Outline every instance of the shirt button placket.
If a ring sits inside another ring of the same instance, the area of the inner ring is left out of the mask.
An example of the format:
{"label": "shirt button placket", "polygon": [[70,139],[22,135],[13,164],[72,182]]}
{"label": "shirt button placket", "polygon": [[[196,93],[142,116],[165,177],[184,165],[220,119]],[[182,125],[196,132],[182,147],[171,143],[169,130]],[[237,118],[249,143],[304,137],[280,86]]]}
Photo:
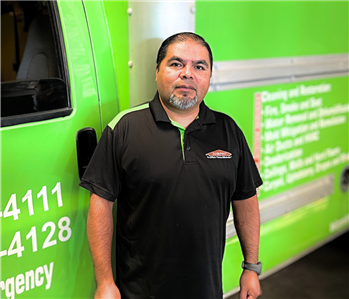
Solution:
{"label": "shirt button placket", "polygon": [[185,147],[187,151],[190,151],[191,147],[190,146],[188,135],[186,135],[185,142]]}
{"label": "shirt button placket", "polygon": [[188,138],[188,134],[186,137],[185,150],[186,148],[186,160],[187,162],[192,160],[191,153],[191,148],[189,140],[191,139]]}

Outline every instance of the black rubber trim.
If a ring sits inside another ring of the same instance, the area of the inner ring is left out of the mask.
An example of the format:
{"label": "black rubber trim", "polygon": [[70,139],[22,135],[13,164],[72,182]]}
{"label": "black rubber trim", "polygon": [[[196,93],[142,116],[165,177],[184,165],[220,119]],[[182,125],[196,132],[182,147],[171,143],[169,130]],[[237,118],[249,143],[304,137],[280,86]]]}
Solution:
{"label": "black rubber trim", "polygon": [[10,126],[40,121],[53,119],[55,118],[64,117],[69,115],[73,112],[73,108],[60,108],[62,109],[48,110],[50,111],[38,112],[29,114],[25,114],[13,116],[5,117],[1,118],[1,127],[5,127]]}

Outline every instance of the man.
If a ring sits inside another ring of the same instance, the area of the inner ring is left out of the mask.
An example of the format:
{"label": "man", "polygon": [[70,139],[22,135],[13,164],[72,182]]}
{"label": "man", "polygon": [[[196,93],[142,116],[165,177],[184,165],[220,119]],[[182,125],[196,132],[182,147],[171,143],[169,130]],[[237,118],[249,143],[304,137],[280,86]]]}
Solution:
{"label": "man", "polygon": [[[241,298],[256,298],[260,293],[258,274],[259,214],[256,190],[262,183],[243,134],[232,119],[223,114],[212,111],[202,102],[208,90],[212,69],[212,54],[209,46],[202,37],[192,33],[179,33],[165,40],[159,50],[156,68],[156,79],[158,91],[152,102],[119,114],[105,129],[94,155],[80,185],[92,192],[87,225],[89,243],[94,264],[97,287],[95,298],[141,299],[145,298],[168,299],[222,299],[222,259],[224,251],[226,222],[232,203],[236,228],[241,244],[246,265],[241,277]],[[113,229],[112,206],[117,197],[116,286],[113,280],[111,264],[111,242]]]}

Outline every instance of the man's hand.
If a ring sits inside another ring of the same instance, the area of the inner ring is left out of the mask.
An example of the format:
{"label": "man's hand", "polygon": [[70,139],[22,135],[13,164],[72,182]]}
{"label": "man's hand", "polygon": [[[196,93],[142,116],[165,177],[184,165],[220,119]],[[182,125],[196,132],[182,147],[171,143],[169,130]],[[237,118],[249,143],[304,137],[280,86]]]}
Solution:
{"label": "man's hand", "polygon": [[100,286],[97,287],[94,297],[94,299],[107,298],[117,299],[121,299],[121,297],[120,293],[118,289],[114,283],[109,283],[111,284],[104,284]]}
{"label": "man's hand", "polygon": [[239,299],[246,299],[246,298],[250,299],[254,299],[261,295],[261,290],[258,275],[253,271],[248,270],[244,270],[241,276],[240,281],[240,295]]}

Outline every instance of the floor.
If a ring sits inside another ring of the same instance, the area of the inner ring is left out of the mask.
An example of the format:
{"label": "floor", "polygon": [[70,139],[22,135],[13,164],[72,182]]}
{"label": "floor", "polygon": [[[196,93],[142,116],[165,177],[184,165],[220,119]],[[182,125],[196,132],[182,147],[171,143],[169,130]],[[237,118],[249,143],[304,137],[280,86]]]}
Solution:
{"label": "floor", "polygon": [[[341,236],[278,272],[260,281],[263,294],[258,299],[349,299],[349,231]],[[238,293],[228,298],[231,299],[239,299]]]}

